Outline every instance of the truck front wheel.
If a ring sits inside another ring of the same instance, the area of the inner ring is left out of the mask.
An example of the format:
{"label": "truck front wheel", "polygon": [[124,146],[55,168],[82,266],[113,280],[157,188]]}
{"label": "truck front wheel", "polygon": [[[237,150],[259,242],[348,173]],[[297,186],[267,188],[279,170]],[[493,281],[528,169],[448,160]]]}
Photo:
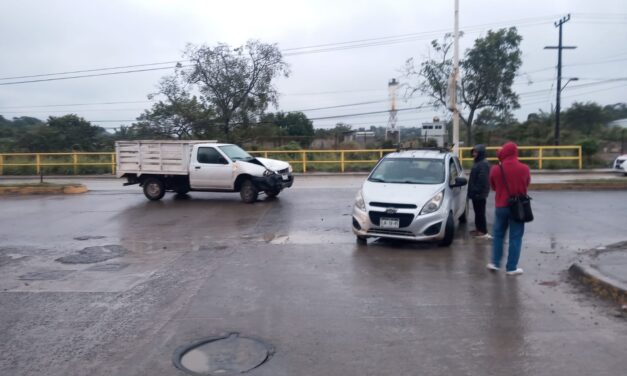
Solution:
{"label": "truck front wheel", "polygon": [[144,181],[143,190],[144,194],[149,200],[154,201],[160,200],[164,196],[165,192],[165,186],[162,180],[155,178],[149,178]]}
{"label": "truck front wheel", "polygon": [[251,180],[247,180],[242,183],[242,185],[240,191],[240,195],[242,200],[246,203],[254,203],[257,199],[259,191],[258,191],[257,187],[253,184]]}
{"label": "truck front wheel", "polygon": [[273,190],[266,190],[265,193],[268,198],[274,198],[279,195],[280,191],[281,190],[275,189],[271,189]]}

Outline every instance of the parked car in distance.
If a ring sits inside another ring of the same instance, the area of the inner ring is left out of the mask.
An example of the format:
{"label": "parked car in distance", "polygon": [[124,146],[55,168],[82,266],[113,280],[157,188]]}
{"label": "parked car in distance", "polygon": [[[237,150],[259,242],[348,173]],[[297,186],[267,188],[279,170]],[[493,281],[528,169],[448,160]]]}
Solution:
{"label": "parked car in distance", "polygon": [[614,171],[622,172],[626,177],[627,175],[627,154],[623,154],[615,159],[615,160],[612,167]]}
{"label": "parked car in distance", "polygon": [[453,240],[457,221],[465,222],[467,209],[467,180],[459,159],[446,149],[419,149],[388,154],[377,163],[356,195],[352,216],[352,228],[359,244],[366,244],[368,237],[388,238],[421,241],[436,241],[443,246],[449,246]]}

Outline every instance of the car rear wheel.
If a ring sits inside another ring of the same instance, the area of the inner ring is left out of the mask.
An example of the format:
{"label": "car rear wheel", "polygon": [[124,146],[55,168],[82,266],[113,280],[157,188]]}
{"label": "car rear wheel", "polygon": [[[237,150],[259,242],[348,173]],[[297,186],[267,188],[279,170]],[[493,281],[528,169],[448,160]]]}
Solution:
{"label": "car rear wheel", "polygon": [[453,241],[455,230],[455,221],[454,221],[452,213],[450,213],[447,219],[445,227],[445,233],[444,237],[438,244],[441,246],[450,246]]}
{"label": "car rear wheel", "polygon": [[468,212],[468,200],[465,200],[464,209],[463,213],[462,214],[459,218],[459,222],[461,223],[465,223],[467,222]]}

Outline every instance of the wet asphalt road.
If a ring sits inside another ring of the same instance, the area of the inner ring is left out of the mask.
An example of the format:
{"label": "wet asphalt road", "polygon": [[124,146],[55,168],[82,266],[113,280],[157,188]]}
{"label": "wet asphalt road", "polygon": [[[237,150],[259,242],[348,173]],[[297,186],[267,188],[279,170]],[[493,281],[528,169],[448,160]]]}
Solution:
{"label": "wet asphalt road", "polygon": [[526,273],[516,279],[484,270],[490,251],[489,242],[467,237],[467,226],[460,226],[452,247],[370,240],[368,246],[357,246],[349,227],[353,197],[363,177],[302,177],[276,200],[263,200],[253,205],[242,204],[236,194],[194,193],[180,200],[168,195],[161,202],[148,202],[136,187],[122,187],[119,181],[90,181],[90,193],[74,196],[0,197],[0,375],[184,375],[172,367],[172,354],[180,346],[200,338],[233,331],[264,339],[275,347],[276,353],[267,363],[249,373],[261,375],[620,375],[627,369],[627,321],[614,316],[615,308],[571,285],[565,272],[581,250],[625,240],[626,192],[533,192],[536,220],[527,226],[520,265]]}

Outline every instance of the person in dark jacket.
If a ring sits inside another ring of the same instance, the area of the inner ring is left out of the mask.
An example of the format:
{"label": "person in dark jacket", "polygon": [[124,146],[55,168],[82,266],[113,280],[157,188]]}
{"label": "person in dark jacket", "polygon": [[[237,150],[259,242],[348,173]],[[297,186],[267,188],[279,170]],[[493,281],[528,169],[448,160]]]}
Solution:
{"label": "person in dark jacket", "polygon": [[474,163],[470,173],[468,188],[468,197],[472,202],[475,215],[475,230],[471,231],[471,235],[480,238],[491,238],[487,231],[486,212],[486,201],[490,191],[489,177],[490,171],[490,167],[486,157],[486,149],[484,145],[478,144],[472,150],[472,155],[474,159]]}
{"label": "person in dark jacket", "polygon": [[497,154],[500,165],[492,167],[490,174],[490,184],[495,193],[495,219],[493,231],[493,238],[492,261],[486,267],[494,271],[499,270],[503,254],[503,246],[505,234],[509,226],[509,240],[506,275],[517,275],[523,273],[523,269],[518,268],[524,230],[524,222],[519,222],[512,219],[508,205],[509,196],[527,194],[527,189],[530,183],[530,172],[529,167],[518,160],[518,152],[517,145],[512,142],[506,142]]}

